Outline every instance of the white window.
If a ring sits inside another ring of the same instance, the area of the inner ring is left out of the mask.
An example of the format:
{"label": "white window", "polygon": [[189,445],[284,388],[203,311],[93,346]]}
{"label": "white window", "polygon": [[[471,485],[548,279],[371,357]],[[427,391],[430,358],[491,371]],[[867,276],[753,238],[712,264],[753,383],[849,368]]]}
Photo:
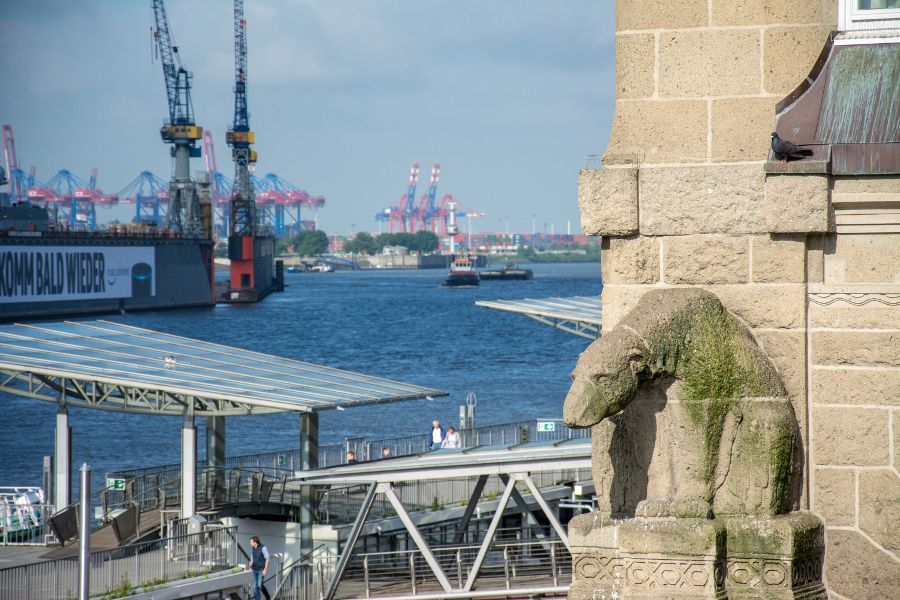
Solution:
{"label": "white window", "polygon": [[856,33],[855,37],[863,36],[876,38],[893,37],[900,35],[900,0],[839,0],[840,22],[840,29],[845,32],[852,32]]}

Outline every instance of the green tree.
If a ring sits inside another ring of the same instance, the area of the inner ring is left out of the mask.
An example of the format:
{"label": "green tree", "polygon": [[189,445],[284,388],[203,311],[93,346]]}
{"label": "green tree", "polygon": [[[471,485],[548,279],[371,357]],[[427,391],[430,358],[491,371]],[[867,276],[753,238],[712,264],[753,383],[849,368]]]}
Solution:
{"label": "green tree", "polygon": [[227,240],[220,240],[214,247],[215,256],[218,258],[228,258],[228,244]]}
{"label": "green tree", "polygon": [[278,256],[286,255],[288,252],[288,243],[283,239],[276,239],[275,244],[275,254]]}
{"label": "green tree", "polygon": [[292,242],[295,248],[296,253],[301,256],[311,256],[326,253],[328,249],[329,242],[326,233],[320,230],[303,231],[293,238]]}
{"label": "green tree", "polygon": [[437,235],[432,232],[423,230],[415,233],[413,243],[415,248],[410,248],[422,253],[427,253],[435,251],[439,246],[440,241]]}
{"label": "green tree", "polygon": [[355,254],[366,254],[371,255],[376,253],[376,240],[369,232],[361,232],[356,235],[354,239],[344,245],[345,251]]}

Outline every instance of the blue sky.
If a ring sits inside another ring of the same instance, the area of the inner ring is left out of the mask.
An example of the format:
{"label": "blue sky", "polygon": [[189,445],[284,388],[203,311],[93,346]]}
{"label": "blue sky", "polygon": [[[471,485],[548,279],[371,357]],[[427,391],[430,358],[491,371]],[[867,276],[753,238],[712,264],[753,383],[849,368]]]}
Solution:
{"label": "blue sky", "polygon": [[[422,171],[417,195],[424,194],[431,163],[442,163],[438,198],[449,192],[466,207],[486,214],[472,223],[475,231],[503,230],[530,231],[533,214],[538,228],[564,233],[568,220],[578,232],[577,175],[587,155],[601,153],[606,145],[614,106],[614,4],[612,0],[246,0],[249,54],[249,104],[260,157],[258,174],[272,171],[328,201],[318,214],[319,227],[331,233],[378,229],[372,216],[404,194],[410,162],[419,161]],[[80,0],[5,3],[0,14],[0,71],[3,83],[0,99],[0,122],[13,124],[21,166],[37,165],[40,181],[64,167],[87,179],[93,166],[99,167],[99,186],[115,192],[145,168],[168,180],[172,166],[157,132],[167,111],[160,64],[151,62],[150,1]],[[232,3],[222,0],[168,0],[166,6],[173,35],[187,67],[194,72],[194,106],[198,124],[214,132],[220,170],[234,174],[223,135],[233,116],[233,54]]]}

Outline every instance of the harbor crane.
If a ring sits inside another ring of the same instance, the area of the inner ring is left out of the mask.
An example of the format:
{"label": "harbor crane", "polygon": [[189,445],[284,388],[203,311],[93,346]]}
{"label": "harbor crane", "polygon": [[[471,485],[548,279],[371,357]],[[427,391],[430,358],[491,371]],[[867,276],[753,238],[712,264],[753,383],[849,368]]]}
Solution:
{"label": "harbor crane", "polygon": [[245,17],[243,0],[234,0],[234,42],[235,64],[234,115],[232,126],[226,133],[226,142],[232,149],[232,155],[235,165],[235,173],[229,211],[229,226],[228,249],[231,266],[230,287],[226,296],[230,302],[255,302],[267,293],[272,275],[274,248],[274,239],[260,220],[249,166],[257,162],[257,153],[251,147],[256,138],[250,128],[247,95],[247,21]]}
{"label": "harbor crane", "polygon": [[152,38],[157,57],[161,62],[168,102],[168,119],[160,129],[161,138],[166,143],[172,144],[169,152],[174,159],[174,171],[170,184],[167,214],[168,225],[180,235],[211,238],[211,231],[205,231],[204,223],[210,222],[211,209],[206,198],[202,198],[190,175],[190,159],[200,157],[201,151],[196,144],[202,137],[203,129],[195,124],[191,95],[192,74],[183,66],[178,47],[173,42],[163,0],[151,0],[155,19],[155,28],[152,32]]}

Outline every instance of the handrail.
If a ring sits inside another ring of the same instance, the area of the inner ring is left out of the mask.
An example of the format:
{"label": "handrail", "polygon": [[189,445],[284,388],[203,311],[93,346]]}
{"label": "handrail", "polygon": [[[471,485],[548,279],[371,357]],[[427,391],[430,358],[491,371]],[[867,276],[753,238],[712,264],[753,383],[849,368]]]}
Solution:
{"label": "handrail", "polygon": [[[304,555],[298,558],[288,565],[283,566],[280,570],[282,577],[281,583],[276,588],[270,595],[270,600],[276,600],[288,579],[290,573],[298,566],[306,566],[311,558],[322,549],[327,549],[326,544],[320,544]],[[273,575],[265,581],[269,581],[277,575]]]}
{"label": "handrail", "polygon": [[[169,537],[108,550],[91,552],[91,596],[103,595],[122,588],[132,590],[136,587],[158,585],[199,575],[222,572],[239,566],[236,544],[232,542],[236,527],[209,528],[202,532]],[[71,591],[77,589],[78,577],[78,561],[76,557],[68,557],[0,569],[0,600],[60,600],[71,596]]]}

